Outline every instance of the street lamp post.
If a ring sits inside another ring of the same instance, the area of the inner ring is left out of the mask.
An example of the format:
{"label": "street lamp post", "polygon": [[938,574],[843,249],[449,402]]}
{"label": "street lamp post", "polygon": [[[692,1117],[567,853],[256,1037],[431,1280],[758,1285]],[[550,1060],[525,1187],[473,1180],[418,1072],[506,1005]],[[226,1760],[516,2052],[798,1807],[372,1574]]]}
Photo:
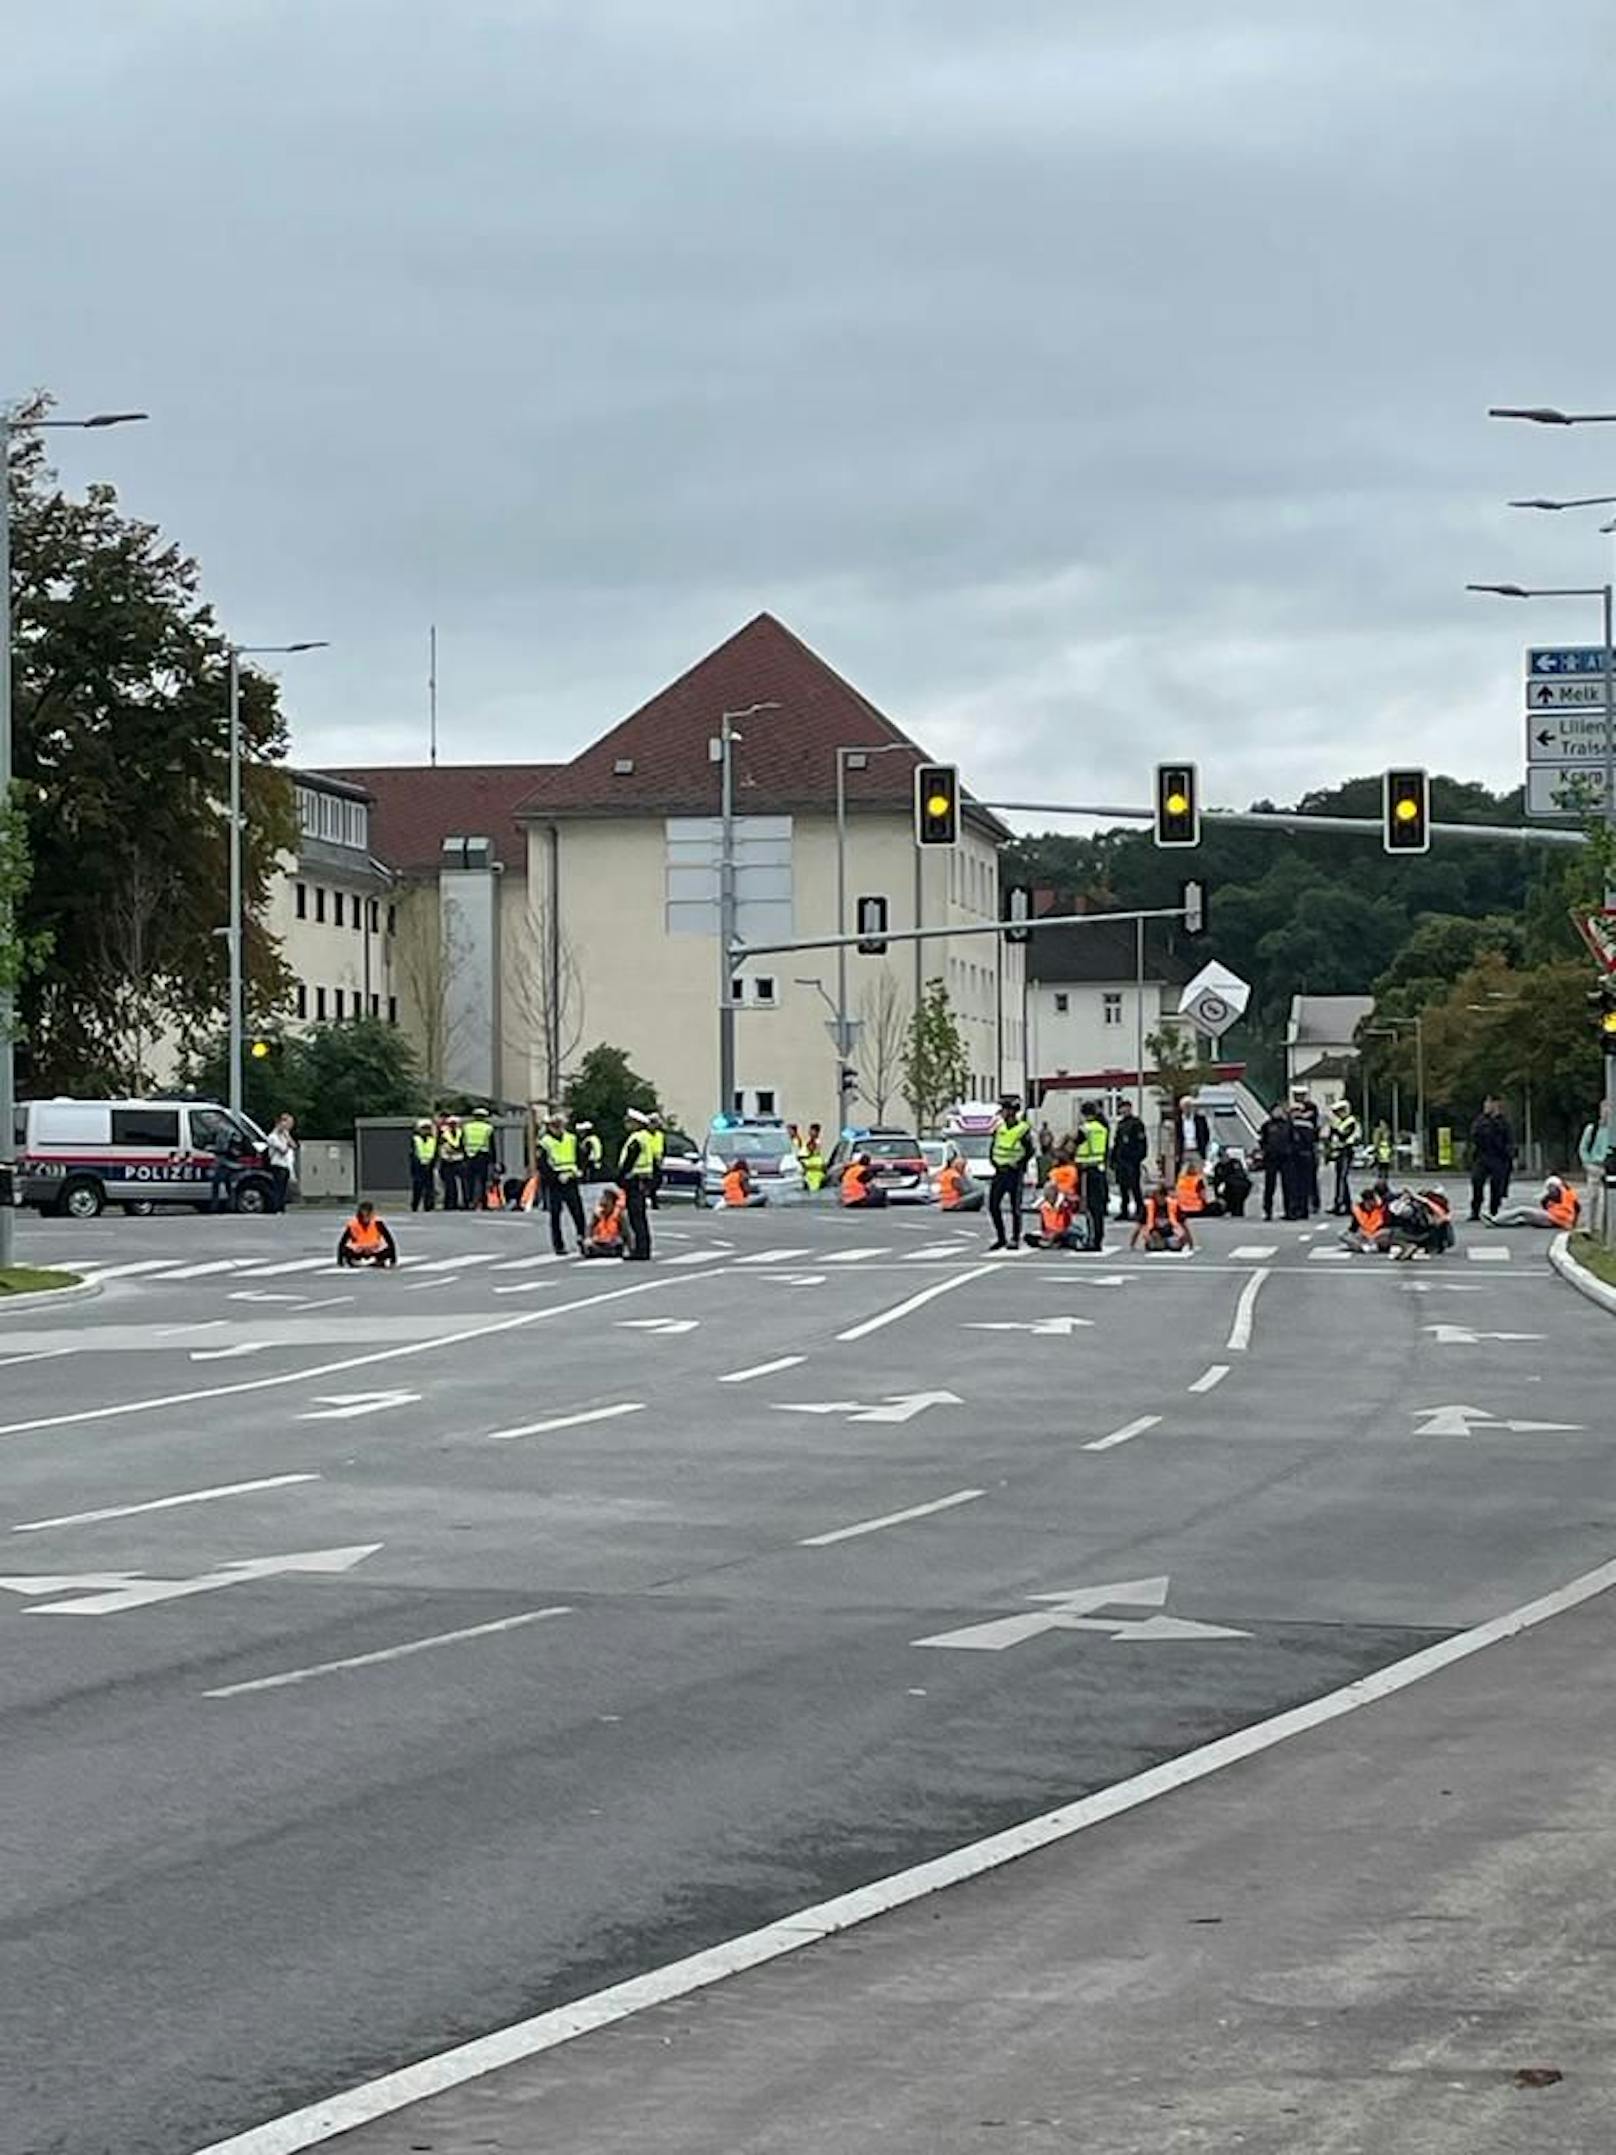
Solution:
{"label": "street lamp post", "polygon": [[[0,605],[5,613],[0,623],[0,810],[10,805],[12,777],[12,718],[10,528],[10,450],[12,434],[40,429],[95,430],[145,420],[148,414],[135,412],[99,413],[83,419],[19,419],[0,408]],[[15,1131],[14,982],[0,978],[0,1268],[11,1265],[14,1253],[14,1175]],[[9,911],[0,923],[8,941],[14,940],[17,921]]]}
{"label": "street lamp post", "polygon": [[232,1111],[239,1114],[243,1107],[243,1054],[244,1008],[242,770],[240,707],[240,659],[245,656],[288,655],[326,647],[325,640],[308,640],[278,645],[249,645],[233,643],[228,647],[229,879],[229,909],[226,935],[229,967],[227,1033],[227,1100]]}
{"label": "street lamp post", "polygon": [[733,1113],[736,1075],[735,1022],[731,952],[736,939],[736,896],[735,891],[733,745],[745,737],[735,730],[736,721],[781,708],[777,702],[764,700],[740,710],[722,712],[716,745],[720,776],[719,937],[719,1114]]}

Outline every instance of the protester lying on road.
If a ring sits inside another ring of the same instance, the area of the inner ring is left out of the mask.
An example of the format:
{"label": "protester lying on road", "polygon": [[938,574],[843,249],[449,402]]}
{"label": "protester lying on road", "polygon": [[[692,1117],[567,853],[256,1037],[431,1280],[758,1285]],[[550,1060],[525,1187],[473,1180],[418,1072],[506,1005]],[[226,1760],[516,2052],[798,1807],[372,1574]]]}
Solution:
{"label": "protester lying on road", "polygon": [[398,1259],[394,1240],[386,1224],[377,1217],[374,1204],[367,1200],[358,1205],[355,1214],[344,1227],[337,1249],[337,1263],[341,1268],[372,1267],[380,1269],[396,1266]]}
{"label": "protester lying on road", "polygon": [[1542,1229],[1569,1230],[1576,1228],[1580,1218],[1581,1208],[1578,1193],[1558,1176],[1549,1176],[1538,1204],[1517,1206],[1502,1209],[1489,1217],[1486,1224],[1493,1227],[1529,1226]]}

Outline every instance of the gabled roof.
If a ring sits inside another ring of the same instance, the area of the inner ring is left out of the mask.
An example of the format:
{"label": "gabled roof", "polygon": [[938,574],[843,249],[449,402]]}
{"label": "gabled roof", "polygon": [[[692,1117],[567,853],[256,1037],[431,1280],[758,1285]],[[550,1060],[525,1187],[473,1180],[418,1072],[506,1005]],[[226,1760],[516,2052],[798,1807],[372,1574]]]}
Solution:
{"label": "gabled roof", "polygon": [[371,824],[371,851],[378,859],[404,874],[438,870],[444,838],[485,836],[493,840],[495,857],[513,870],[526,870],[527,836],[516,820],[515,810],[558,766],[528,763],[454,766],[386,766],[338,769],[326,774],[369,792],[374,801]]}
{"label": "gabled roof", "polygon": [[[734,752],[735,802],[737,814],[830,812],[835,802],[837,747],[896,744],[901,752],[877,756],[847,774],[848,807],[906,811],[913,794],[912,771],[926,752],[776,618],[764,611],[563,767],[551,770],[521,808],[522,818],[683,814],[712,816],[718,812],[720,780],[709,749],[725,710],[737,715],[760,703],[779,706],[738,719]],[[1008,836],[986,811],[970,809],[973,822]]]}
{"label": "gabled roof", "polygon": [[1365,995],[1309,996],[1300,994],[1291,999],[1286,1046],[1350,1046],[1354,1041],[1357,1027],[1374,1009],[1374,997]]}
{"label": "gabled roof", "polygon": [[[1081,925],[1046,928],[1033,934],[1026,947],[1028,980],[1047,986],[1133,983],[1137,976],[1137,930],[1134,921],[1108,921],[1101,915],[1090,914]],[[1156,924],[1147,924],[1145,968],[1148,983],[1181,986],[1190,980],[1204,959],[1184,957],[1169,932]]]}

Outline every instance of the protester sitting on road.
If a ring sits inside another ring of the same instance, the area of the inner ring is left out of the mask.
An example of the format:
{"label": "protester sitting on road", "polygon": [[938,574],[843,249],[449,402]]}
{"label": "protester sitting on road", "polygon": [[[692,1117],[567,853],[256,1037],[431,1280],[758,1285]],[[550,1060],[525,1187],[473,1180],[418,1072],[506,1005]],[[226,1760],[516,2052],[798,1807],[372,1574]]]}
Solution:
{"label": "protester sitting on road", "polygon": [[1351,1225],[1342,1231],[1340,1239],[1344,1247],[1365,1254],[1384,1254],[1390,1249],[1392,1239],[1390,1217],[1391,1191],[1382,1177],[1362,1192],[1351,1208]]}
{"label": "protester sitting on road", "polygon": [[1072,1141],[1068,1139],[1057,1146],[1045,1179],[1069,1199],[1074,1207],[1080,1202],[1082,1178],[1075,1159],[1075,1150]]}
{"label": "protester sitting on road", "polygon": [[1163,1179],[1147,1194],[1143,1216],[1135,1226],[1130,1242],[1130,1248],[1139,1246],[1142,1238],[1146,1251],[1191,1251],[1195,1247],[1191,1229],[1177,1197]]}
{"label": "protester sitting on road", "polygon": [[1402,1191],[1393,1194],[1388,1204],[1389,1254],[1393,1260],[1428,1259],[1450,1246],[1454,1238],[1450,1207],[1444,1193],[1426,1190],[1417,1192]]}
{"label": "protester sitting on road", "polygon": [[1528,1226],[1562,1231],[1575,1229],[1580,1219],[1581,1205],[1577,1192],[1559,1176],[1549,1176],[1538,1204],[1508,1207],[1490,1216],[1485,1224],[1494,1227]]}
{"label": "protester sitting on road", "polygon": [[1213,1170],[1212,1187],[1229,1218],[1243,1218],[1253,1185],[1243,1152],[1237,1147],[1221,1152]]}
{"label": "protester sitting on road", "polygon": [[359,1203],[353,1216],[344,1227],[337,1249],[337,1264],[343,1268],[372,1267],[379,1269],[391,1268],[398,1263],[396,1246],[389,1229],[377,1216],[374,1204],[367,1200]]}
{"label": "protester sitting on road", "polygon": [[724,1175],[722,1185],[722,1205],[727,1208],[751,1208],[763,1206],[767,1201],[766,1193],[755,1187],[748,1162],[741,1157],[730,1164]]}
{"label": "protester sitting on road", "polygon": [[886,1205],[887,1190],[877,1181],[869,1152],[860,1152],[843,1168],[840,1184],[840,1204],[844,1207],[880,1208]]}
{"label": "protester sitting on road", "polygon": [[1205,1176],[1198,1167],[1186,1165],[1179,1173],[1173,1193],[1182,1215],[1187,1217],[1222,1216],[1224,1206],[1210,1193]]}
{"label": "protester sitting on road", "polygon": [[1078,1213],[1075,1195],[1056,1182],[1053,1173],[1042,1189],[1038,1204],[1037,1229],[1024,1231],[1023,1239],[1030,1247],[1071,1250],[1088,1247],[1087,1217]]}
{"label": "protester sitting on road", "polygon": [[936,1178],[937,1199],[941,1210],[973,1212],[980,1211],[985,1201],[985,1191],[971,1176],[963,1155],[955,1148],[951,1148]]}
{"label": "protester sitting on road", "polygon": [[623,1258],[628,1253],[623,1224],[627,1200],[618,1185],[608,1185],[602,1192],[589,1221],[581,1254],[586,1258]]}

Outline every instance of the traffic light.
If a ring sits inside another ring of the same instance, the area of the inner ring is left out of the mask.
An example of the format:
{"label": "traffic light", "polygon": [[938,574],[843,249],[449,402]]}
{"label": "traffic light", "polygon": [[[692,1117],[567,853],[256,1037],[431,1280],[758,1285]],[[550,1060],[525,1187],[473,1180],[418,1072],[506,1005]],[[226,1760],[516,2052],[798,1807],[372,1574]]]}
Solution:
{"label": "traffic light", "polygon": [[1194,847],[1200,842],[1200,814],[1197,767],[1192,763],[1171,763],[1157,765],[1154,803],[1155,843],[1159,848]]}
{"label": "traffic light", "polygon": [[254,1060],[262,1061],[268,1059],[273,1052],[272,1043],[267,1039],[260,1037],[254,1039],[251,1043],[249,1053]]}
{"label": "traffic light", "polygon": [[1209,901],[1206,885],[1197,879],[1182,883],[1180,890],[1180,902],[1183,914],[1183,932],[1187,938],[1202,938],[1209,931]]}
{"label": "traffic light", "polygon": [[1003,895],[1004,942],[1008,945],[1024,945],[1030,943],[1033,931],[1026,924],[1032,916],[1032,888],[1025,885],[1006,886]]}
{"label": "traffic light", "polygon": [[915,827],[917,844],[923,847],[958,845],[960,833],[960,796],[958,768],[952,765],[921,764],[915,770]]}
{"label": "traffic light", "polygon": [[1383,845],[1387,854],[1422,853],[1429,851],[1429,777],[1423,767],[1387,770],[1384,780]]}
{"label": "traffic light", "polygon": [[1594,1006],[1595,1021],[1605,1055],[1616,1058],[1616,981],[1606,978],[1588,997],[1590,1005]]}
{"label": "traffic light", "polygon": [[849,1064],[842,1064],[839,1069],[838,1080],[839,1094],[844,1104],[857,1089],[858,1073],[857,1068]]}
{"label": "traffic light", "polygon": [[859,953],[867,955],[883,955],[887,950],[886,932],[888,925],[888,901],[884,895],[860,896],[856,903],[856,921],[859,940],[857,946]]}

